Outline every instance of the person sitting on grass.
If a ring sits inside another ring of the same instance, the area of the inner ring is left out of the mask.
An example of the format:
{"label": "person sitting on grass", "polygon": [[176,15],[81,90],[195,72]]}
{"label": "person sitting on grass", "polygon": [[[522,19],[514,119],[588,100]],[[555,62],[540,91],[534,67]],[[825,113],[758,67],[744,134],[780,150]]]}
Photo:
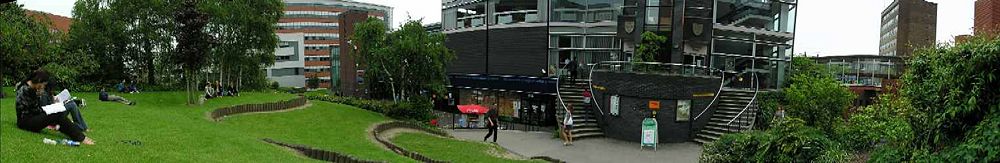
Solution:
{"label": "person sitting on grass", "polygon": [[110,101],[119,102],[128,105],[134,105],[135,103],[124,98],[119,96],[109,94],[104,88],[101,88],[101,90],[99,94],[99,100],[104,101]]}
{"label": "person sitting on grass", "polygon": [[216,97],[216,92],[214,88],[211,83],[212,82],[207,82],[204,89],[205,91],[205,98],[207,99],[211,99],[215,97]]}
{"label": "person sitting on grass", "polygon": [[125,93],[127,92],[126,88],[127,89],[125,85],[125,81],[124,78],[121,82],[115,85],[117,91],[121,93]]}
{"label": "person sitting on grass", "polygon": [[137,84],[135,80],[132,80],[130,85],[127,87],[128,93],[139,93],[139,88],[138,90]]}
{"label": "person sitting on grass", "polygon": [[572,137],[573,120],[572,115],[573,108],[572,104],[566,104],[567,109],[564,117],[562,130],[562,134],[564,141],[564,145],[572,145],[573,138]]}
{"label": "person sitting on grass", "polygon": [[87,128],[81,117],[74,101],[70,101],[65,104],[67,111],[74,113],[74,118],[80,126],[66,118],[68,113],[66,111],[50,114],[46,114],[42,107],[53,103],[54,98],[45,91],[49,80],[49,73],[43,70],[35,70],[27,79],[16,86],[16,113],[17,119],[16,123],[18,128],[24,130],[32,132],[40,132],[45,128],[51,126],[50,129],[57,130],[68,136],[71,140],[81,142],[88,145],[93,145],[94,141],[84,135],[83,131]]}

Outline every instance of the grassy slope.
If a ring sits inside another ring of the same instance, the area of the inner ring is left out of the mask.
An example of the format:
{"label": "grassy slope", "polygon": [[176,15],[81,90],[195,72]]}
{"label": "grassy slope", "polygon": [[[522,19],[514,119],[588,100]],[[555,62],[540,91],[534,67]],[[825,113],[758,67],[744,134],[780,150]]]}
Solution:
{"label": "grassy slope", "polygon": [[505,152],[507,151],[497,146],[476,142],[465,141],[443,138],[426,134],[418,133],[401,133],[391,141],[404,148],[424,155],[431,158],[454,162],[495,162],[499,163],[510,162],[544,162],[539,160],[512,160],[495,157],[488,152],[491,151],[500,151]]}
{"label": "grassy slope", "polygon": [[[250,115],[229,117],[221,123],[227,127],[236,128],[243,130],[252,137],[271,138],[283,142],[297,144],[305,144],[318,148],[345,153],[355,157],[371,160],[383,160],[391,162],[414,162],[414,161],[384,149],[367,138],[367,128],[375,123],[385,121],[390,119],[380,114],[345,105],[319,101],[311,101],[313,106],[309,109],[273,114],[265,116]],[[261,122],[268,123],[265,125]]]}
{"label": "grassy slope", "polygon": [[[87,100],[89,106],[81,110],[92,130],[88,135],[96,140],[99,145],[74,148],[41,144],[41,138],[63,139],[63,135],[56,132],[32,133],[17,129],[12,96],[0,101],[0,162],[16,162],[20,161],[43,162],[87,161],[92,162],[194,162],[211,161],[234,162],[300,162],[313,160],[298,156],[287,150],[261,142],[259,138],[270,137],[293,143],[308,144],[324,149],[343,150],[347,153],[369,159],[389,160],[395,162],[406,159],[384,150],[354,134],[363,133],[363,128],[371,124],[386,119],[376,114],[327,103],[315,103],[311,109],[279,114],[282,116],[262,116],[252,115],[232,117],[222,124],[208,121],[206,113],[216,108],[247,103],[259,103],[294,98],[293,94],[245,93],[241,97],[208,100],[205,105],[194,107],[184,106],[182,92],[150,92],[139,94],[124,94],[126,98],[139,102],[137,106],[127,106],[116,103],[98,101],[95,93],[79,93],[73,94]],[[359,117],[363,118],[347,121],[337,121],[323,117]],[[142,141],[141,147],[119,142],[129,140]],[[338,144],[338,140],[348,140],[353,143]],[[11,88],[3,88],[9,95],[13,95]],[[342,112],[352,112],[358,115],[341,115]],[[335,133],[351,135],[346,139]],[[337,127],[341,130],[322,130]],[[332,106],[337,109],[325,109]]]}

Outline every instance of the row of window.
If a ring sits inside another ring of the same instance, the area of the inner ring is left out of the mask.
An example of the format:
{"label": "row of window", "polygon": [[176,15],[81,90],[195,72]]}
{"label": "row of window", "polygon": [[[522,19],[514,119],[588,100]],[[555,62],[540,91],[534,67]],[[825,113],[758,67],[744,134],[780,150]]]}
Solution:
{"label": "row of window", "polygon": [[306,36],[305,35],[304,40],[338,40],[339,38],[339,36]]}
{"label": "row of window", "polygon": [[330,61],[331,58],[329,57],[324,57],[326,56],[321,57],[311,56],[307,56],[306,58],[305,56],[305,61]]}

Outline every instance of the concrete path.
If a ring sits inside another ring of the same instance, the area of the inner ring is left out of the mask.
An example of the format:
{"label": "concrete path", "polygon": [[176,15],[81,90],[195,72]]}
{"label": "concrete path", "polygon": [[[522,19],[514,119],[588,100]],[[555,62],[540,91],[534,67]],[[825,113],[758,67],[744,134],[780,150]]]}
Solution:
{"label": "concrete path", "polygon": [[[553,137],[553,133],[543,132],[528,132],[512,130],[501,130],[497,141],[500,145],[514,153],[525,157],[540,156],[547,156],[572,163],[584,163],[593,162],[597,163],[616,162],[640,163],[645,162],[683,163],[698,162],[698,158],[702,152],[702,146],[692,142],[668,144],[659,144],[658,149],[644,148],[640,150],[638,143],[622,141],[608,138],[592,138],[575,141],[572,146],[563,146],[561,140]],[[445,129],[456,138],[478,141],[482,141],[487,132],[481,129],[465,129],[451,130]]]}

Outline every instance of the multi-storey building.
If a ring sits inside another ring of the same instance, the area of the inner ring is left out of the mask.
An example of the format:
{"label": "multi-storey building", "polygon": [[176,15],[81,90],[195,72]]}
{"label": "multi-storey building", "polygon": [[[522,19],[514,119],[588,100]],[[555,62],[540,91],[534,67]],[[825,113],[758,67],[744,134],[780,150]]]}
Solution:
{"label": "multi-storey building", "polygon": [[[583,67],[608,61],[630,61],[643,32],[653,32],[669,38],[668,43],[656,57],[661,62],[720,69],[732,75],[744,72],[755,72],[759,74],[763,89],[780,87],[792,53],[797,2],[792,0],[547,0],[442,0],[442,33],[447,35],[446,45],[455,52],[457,58],[448,69],[452,93],[458,104],[479,104],[500,110],[501,115],[516,117],[525,110],[540,110],[546,114],[552,114],[557,98],[557,84],[555,74],[566,71],[564,61],[575,60]],[[554,120],[542,119],[551,124]]]}
{"label": "multi-storey building", "polygon": [[902,57],[896,56],[868,55],[845,55],[843,56],[836,56],[816,57],[812,58],[818,63],[826,66],[841,83],[846,86],[859,97],[855,100],[855,106],[863,106],[872,104],[879,94],[892,90],[891,88],[898,86],[898,81],[902,75],[905,64]]}
{"label": "multi-storey building", "polygon": [[937,21],[937,4],[923,0],[894,0],[888,7],[883,10],[881,18],[881,35],[880,40],[879,55],[909,57],[915,49],[934,46],[935,42]]}
{"label": "multi-storey building", "polygon": [[977,34],[983,33],[988,34],[994,34],[1000,33],[1000,0],[977,0],[975,3],[974,31]]}
{"label": "multi-storey building", "polygon": [[[290,87],[307,87],[309,78],[315,78],[320,81],[317,88],[333,88],[341,85],[356,86],[358,81],[354,78],[346,79],[340,78],[344,75],[352,76],[357,72],[355,64],[349,55],[339,55],[348,50],[348,36],[344,35],[345,31],[353,31],[353,23],[372,17],[386,21],[386,24],[391,24],[392,20],[391,16],[392,8],[381,5],[345,0],[282,0],[285,4],[284,15],[277,24],[277,33],[281,39],[279,48],[276,53],[277,57],[275,66],[267,68],[269,79],[279,82],[279,86]],[[349,70],[344,70],[341,65],[351,65]],[[344,18],[353,13],[353,19]],[[359,19],[357,15],[361,15]]]}

